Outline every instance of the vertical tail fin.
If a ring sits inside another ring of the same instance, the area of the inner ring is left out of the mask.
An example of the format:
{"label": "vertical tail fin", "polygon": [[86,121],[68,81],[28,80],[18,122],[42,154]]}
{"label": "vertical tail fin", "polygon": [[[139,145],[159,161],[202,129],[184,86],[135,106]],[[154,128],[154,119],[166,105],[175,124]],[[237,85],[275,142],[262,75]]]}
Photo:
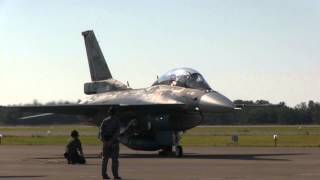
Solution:
{"label": "vertical tail fin", "polygon": [[87,55],[88,60],[90,69],[91,79],[93,81],[97,81],[104,80],[112,78],[112,76],[99,45],[96,39],[94,32],[91,30],[83,32],[82,33],[83,37],[84,37]]}
{"label": "vertical tail fin", "polygon": [[84,86],[84,91],[87,95],[119,90],[123,90],[128,89],[128,87],[120,81],[113,79],[102,52],[97,41],[93,31],[89,29],[89,31],[82,32],[83,37],[84,37],[87,54],[90,70],[91,78],[92,82],[85,83]]}

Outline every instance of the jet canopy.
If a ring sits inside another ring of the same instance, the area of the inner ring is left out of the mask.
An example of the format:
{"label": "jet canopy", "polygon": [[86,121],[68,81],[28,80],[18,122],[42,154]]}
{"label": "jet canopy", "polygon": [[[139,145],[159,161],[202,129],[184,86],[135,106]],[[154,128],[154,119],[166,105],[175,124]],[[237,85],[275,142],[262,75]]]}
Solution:
{"label": "jet canopy", "polygon": [[206,90],[211,90],[211,88],[200,73],[193,69],[189,68],[178,68],[169,71],[160,77],[158,79],[153,85],[167,85],[178,86],[188,88]]}

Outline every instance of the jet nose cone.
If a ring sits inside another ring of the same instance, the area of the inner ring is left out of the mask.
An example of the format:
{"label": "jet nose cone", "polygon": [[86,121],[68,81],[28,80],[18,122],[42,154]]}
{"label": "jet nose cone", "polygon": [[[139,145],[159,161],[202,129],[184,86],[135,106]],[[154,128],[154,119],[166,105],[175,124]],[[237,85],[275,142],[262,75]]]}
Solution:
{"label": "jet nose cone", "polygon": [[224,112],[229,112],[233,110],[234,110],[235,106],[232,101],[231,101],[227,98],[221,94],[220,94],[217,92],[211,92],[201,96],[199,103],[199,107],[201,112],[213,113]]}

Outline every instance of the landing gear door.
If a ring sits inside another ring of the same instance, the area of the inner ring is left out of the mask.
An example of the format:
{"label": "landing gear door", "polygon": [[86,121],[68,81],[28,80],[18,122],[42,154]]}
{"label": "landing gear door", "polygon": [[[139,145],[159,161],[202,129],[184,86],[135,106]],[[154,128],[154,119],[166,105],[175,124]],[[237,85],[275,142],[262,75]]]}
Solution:
{"label": "landing gear door", "polygon": [[157,131],[155,135],[157,143],[161,146],[172,146],[173,144],[173,135],[172,131],[159,131],[158,133]]}

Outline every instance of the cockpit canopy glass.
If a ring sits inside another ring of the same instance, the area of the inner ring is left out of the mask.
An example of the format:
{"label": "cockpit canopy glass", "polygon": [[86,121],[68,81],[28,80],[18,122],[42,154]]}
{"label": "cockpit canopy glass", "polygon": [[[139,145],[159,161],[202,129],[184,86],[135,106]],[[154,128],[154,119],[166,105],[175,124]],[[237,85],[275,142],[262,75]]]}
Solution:
{"label": "cockpit canopy glass", "polygon": [[167,85],[178,86],[188,88],[198,89],[205,90],[211,90],[211,88],[200,73],[193,69],[189,68],[177,68],[179,69],[174,69],[170,71],[169,71],[160,77],[158,79],[153,85]]}

